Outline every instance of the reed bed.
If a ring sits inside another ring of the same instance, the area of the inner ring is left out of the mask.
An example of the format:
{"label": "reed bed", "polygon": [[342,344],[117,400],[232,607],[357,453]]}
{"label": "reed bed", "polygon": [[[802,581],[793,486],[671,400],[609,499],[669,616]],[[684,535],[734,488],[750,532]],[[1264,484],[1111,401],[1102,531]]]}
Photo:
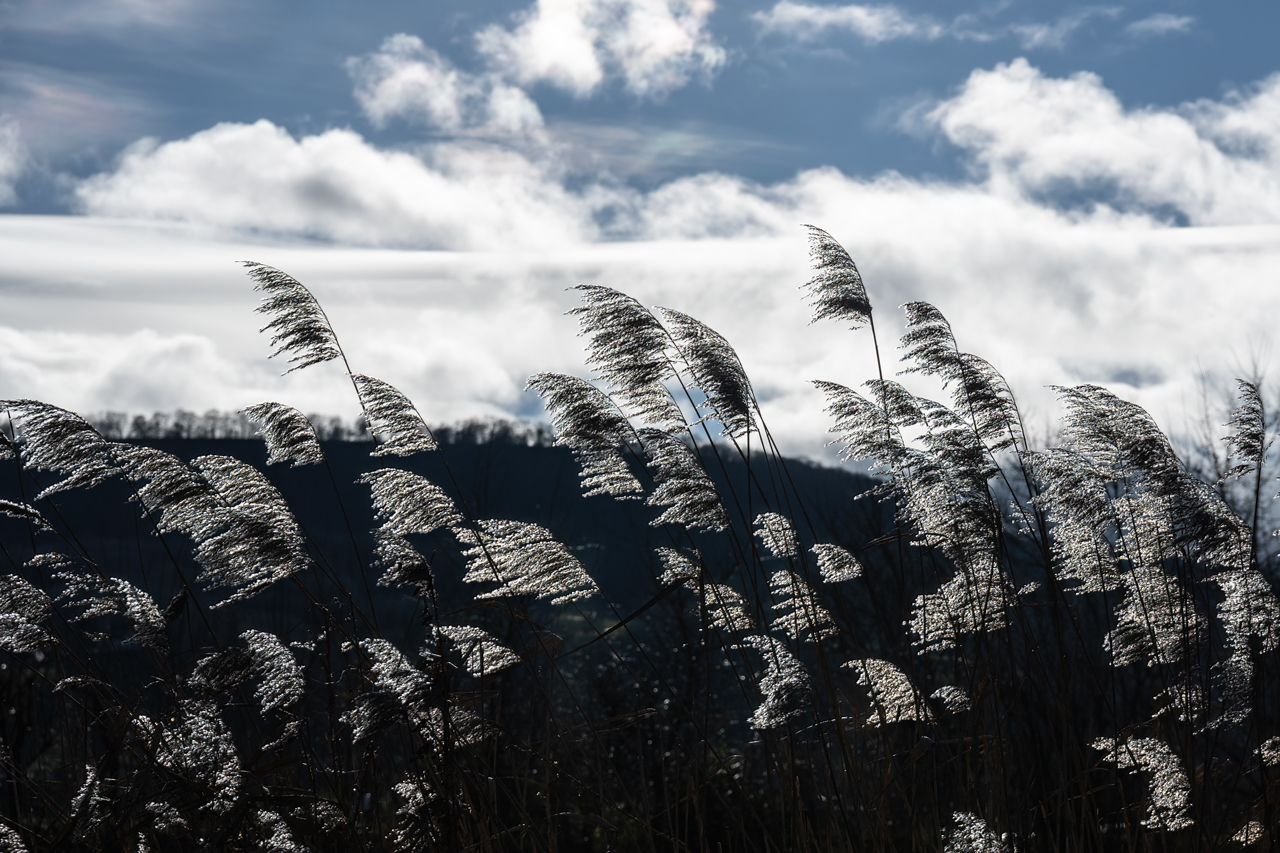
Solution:
{"label": "reed bed", "polygon": [[[592,501],[616,501],[662,542],[649,554],[651,595],[638,606],[615,603],[554,528],[488,516],[455,475],[450,451],[403,392],[349,364],[331,322],[309,289],[280,270],[250,262],[273,352],[292,370],[341,363],[373,440],[360,484],[377,529],[356,531],[317,425],[292,407],[266,401],[241,413],[263,435],[271,465],[327,469],[348,543],[320,546],[264,470],[223,454],[186,461],[144,442],[108,438],[83,417],[37,400],[0,400],[0,461],[18,492],[0,502],[4,573],[0,578],[0,850],[531,851],[1118,851],[1239,849],[1276,843],[1280,749],[1280,617],[1264,518],[1273,430],[1258,383],[1241,382],[1220,482],[1197,478],[1147,412],[1098,386],[1063,387],[1059,447],[1033,448],[1011,389],[993,365],[961,348],[945,316],[928,303],[907,303],[900,375],[924,374],[950,395],[943,403],[919,397],[883,370],[859,387],[818,381],[844,457],[871,463],[876,485],[832,517],[819,519],[773,440],[745,370],[729,341],[694,318],[597,285],[577,287],[591,379],[543,372],[530,378]],[[845,323],[881,358],[871,301],[853,260],[829,233],[810,227],[814,321]],[[130,500],[139,535],[161,559],[137,559],[133,579],[113,576],[63,513],[69,501]],[[436,477],[412,469],[420,458],[435,459]]]}

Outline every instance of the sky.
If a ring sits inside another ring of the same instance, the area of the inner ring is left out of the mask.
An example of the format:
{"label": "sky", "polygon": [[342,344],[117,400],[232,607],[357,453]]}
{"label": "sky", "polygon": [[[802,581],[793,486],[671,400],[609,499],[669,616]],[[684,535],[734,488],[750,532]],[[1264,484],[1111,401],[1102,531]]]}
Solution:
{"label": "sky", "polygon": [[355,416],[349,383],[332,363],[282,377],[253,312],[257,297],[237,261],[268,262],[305,282],[324,304],[355,369],[396,384],[436,423],[478,416],[540,417],[540,401],[523,387],[532,372],[588,374],[571,310],[576,283],[603,284],[704,320],[738,348],[772,431],[787,451],[832,462],[823,403],[809,379],[856,386],[876,373],[867,332],[808,322],[806,222],[826,228],[850,251],[866,281],[888,370],[893,370],[904,301],[932,301],[952,322],[960,347],[986,357],[1008,377],[1034,430],[1052,433],[1055,385],[1097,382],[1146,407],[1172,432],[1196,416],[1198,374],[1221,386],[1256,367],[1276,373],[1274,331],[1280,312],[1280,60],[1273,46],[1280,10],[1274,3],[1141,0],[1120,6],[1010,0],[847,4],[801,0],[435,0],[218,0],[0,0],[0,397],[34,397],[81,412],[236,409],[271,398],[310,411]]}

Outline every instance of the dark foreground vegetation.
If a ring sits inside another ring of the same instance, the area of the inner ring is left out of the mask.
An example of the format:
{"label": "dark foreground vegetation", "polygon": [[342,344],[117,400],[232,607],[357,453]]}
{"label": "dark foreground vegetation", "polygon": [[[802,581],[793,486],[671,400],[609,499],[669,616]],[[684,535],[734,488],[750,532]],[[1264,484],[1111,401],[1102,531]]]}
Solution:
{"label": "dark foreground vegetation", "polygon": [[[994,367],[959,348],[943,315],[925,303],[908,303],[903,369],[939,378],[951,397],[944,406],[879,375],[858,391],[821,381],[834,428],[849,457],[874,462],[874,480],[799,464],[778,454],[742,366],[726,340],[694,319],[597,286],[581,286],[580,320],[596,382],[548,373],[529,379],[551,414],[557,447],[540,432],[491,426],[433,432],[403,393],[347,364],[332,326],[309,290],[280,271],[250,263],[276,352],[298,368],[340,359],[373,443],[273,402],[231,418],[87,419],[34,400],[0,402],[0,700],[0,850],[813,851],[1214,850],[1273,845],[1280,814],[1280,618],[1267,516],[1270,425],[1257,384],[1242,381],[1225,453],[1208,452],[1222,479],[1196,477],[1145,411],[1093,385],[1064,388],[1060,447],[1031,448],[1012,394]],[[852,260],[825,232],[812,228],[815,318],[859,327],[880,356],[868,295]]]}

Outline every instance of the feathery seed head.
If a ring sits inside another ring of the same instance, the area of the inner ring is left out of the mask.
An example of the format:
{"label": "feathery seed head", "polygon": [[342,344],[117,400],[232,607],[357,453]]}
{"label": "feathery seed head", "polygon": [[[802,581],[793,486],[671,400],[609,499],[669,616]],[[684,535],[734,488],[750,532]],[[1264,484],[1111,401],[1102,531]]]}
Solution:
{"label": "feathery seed head", "polygon": [[1123,745],[1104,738],[1096,740],[1091,746],[1107,753],[1103,761],[1114,763],[1120,769],[1139,769],[1148,774],[1147,815],[1142,824],[1155,829],[1176,830],[1189,828],[1194,825],[1189,815],[1191,786],[1178,758],[1167,744],[1154,738],[1142,738],[1130,736]]}
{"label": "feathery seed head", "polygon": [[850,580],[859,577],[863,574],[863,569],[859,560],[851,553],[838,545],[830,544],[815,544],[810,550],[817,558],[819,571],[824,581],[834,583]]}
{"label": "feathery seed head", "polygon": [[530,377],[526,387],[536,390],[543,399],[555,430],[557,444],[571,448],[582,469],[580,474],[585,497],[607,494],[616,497],[627,497],[644,493],[643,487],[631,472],[620,449],[636,434],[610,397],[588,381],[557,373],[539,373]]}
{"label": "feathery seed head", "polygon": [[659,429],[642,429],[640,434],[657,486],[645,502],[650,506],[667,508],[651,525],[656,527],[668,523],[680,523],[691,529],[702,529],[720,532],[728,529],[729,520],[716,488],[692,450],[678,438]]}
{"label": "feathery seed head", "polygon": [[304,687],[303,672],[294,655],[277,636],[267,632],[246,629],[240,636],[246,643],[251,665],[251,675],[260,679],[255,695],[264,713],[268,711],[282,711],[302,698]]}
{"label": "feathery seed head", "polygon": [[111,458],[111,447],[92,425],[72,412],[34,400],[0,400],[0,411],[8,411],[18,424],[18,446],[25,464],[37,470],[48,470],[64,476],[62,480],[43,489],[36,497],[37,501],[59,492],[78,487],[90,487],[100,484],[116,473],[117,469]]}
{"label": "feathery seed head", "polygon": [[849,254],[827,231],[812,225],[805,225],[809,232],[810,258],[814,276],[803,286],[809,288],[814,308],[813,322],[828,318],[849,321],[852,329],[857,329],[869,322],[872,311],[861,276]]}
{"label": "feathery seed head", "polygon": [[157,764],[179,778],[209,788],[212,794],[207,806],[216,814],[227,814],[240,798],[242,786],[241,771],[234,742],[215,702],[203,699],[180,700],[173,722],[167,725],[141,714],[135,715],[133,722],[148,742]]}
{"label": "feathery seed head", "polygon": [[755,534],[770,553],[777,559],[785,560],[798,557],[800,550],[797,534],[794,526],[788,518],[776,512],[765,512],[759,514],[754,522]]}
{"label": "feathery seed head", "polygon": [[193,460],[193,464],[213,487],[222,504],[210,512],[208,524],[196,534],[196,560],[203,568],[198,580],[211,587],[230,586],[236,591],[227,599],[212,606],[218,607],[251,597],[276,582],[306,568],[309,561],[300,529],[282,496],[257,470],[230,457],[206,456]]}
{"label": "feathery seed head", "polygon": [[463,659],[465,668],[474,678],[489,677],[520,662],[520,657],[514,652],[500,643],[490,634],[482,629],[466,626],[441,626],[438,630],[458,649]]}
{"label": "feathery seed head", "polygon": [[461,524],[463,519],[454,502],[443,490],[422,476],[401,469],[384,468],[361,475],[360,482],[371,485],[372,498],[377,517],[384,520],[383,526],[388,532],[402,537],[411,534],[429,534],[439,529]]}
{"label": "feathery seed head", "polygon": [[33,507],[25,503],[0,499],[0,514],[28,522],[34,526],[37,531],[48,531],[52,529],[40,512]]}
{"label": "feathery seed head", "polygon": [[597,285],[579,285],[574,288],[582,294],[583,304],[567,313],[579,317],[581,335],[589,336],[586,362],[600,372],[600,377],[616,387],[621,398],[634,414],[648,424],[669,427],[683,423],[683,416],[663,384],[665,380],[675,376],[666,352],[671,340],[667,332],[649,310],[633,298],[615,290]]}
{"label": "feathery seed head", "polygon": [[751,616],[749,603],[743,595],[728,585],[716,583],[704,584],[708,615],[711,625],[723,631],[734,633],[756,630],[756,622]]}
{"label": "feathery seed head", "polygon": [[773,606],[776,615],[770,628],[782,631],[796,641],[808,639],[817,640],[835,635],[837,631],[829,612],[818,603],[816,594],[797,573],[787,570],[780,570],[773,574],[770,581],[771,590],[778,600]]}
{"label": "feathery seed head", "polygon": [[743,643],[761,653],[765,666],[764,675],[758,683],[765,700],[747,721],[756,729],[776,728],[803,711],[810,702],[810,678],[808,674],[783,641],[768,635],[751,635],[743,638]]}
{"label": "feathery seed head", "polygon": [[1006,839],[998,835],[988,827],[987,823],[979,817],[971,813],[955,812],[951,815],[956,826],[944,833],[944,853],[1010,853],[1011,848]]}
{"label": "feathery seed head", "polygon": [[724,337],[701,322],[683,313],[669,309],[659,308],[669,326],[676,346],[689,367],[695,386],[702,391],[707,400],[700,406],[708,411],[708,416],[720,422],[726,435],[737,436],[755,428],[752,412],[753,393],[748,378],[736,352]]}
{"label": "feathery seed head", "polygon": [[378,566],[385,570],[378,583],[385,586],[408,585],[418,586],[422,592],[429,592],[433,584],[430,561],[414,548],[407,538],[391,531],[384,525],[374,531],[375,541],[375,556]]}
{"label": "feathery seed head", "polygon": [[469,582],[499,582],[499,588],[478,594],[476,598],[496,598],[505,596],[532,595],[541,598],[549,598],[552,604],[563,604],[586,598],[598,591],[596,584],[576,557],[546,529],[534,524],[501,520],[481,520],[476,529],[458,527],[455,532],[461,542],[468,546],[463,553],[468,561],[466,574],[462,580]]}
{"label": "feathery seed head", "polygon": [[955,714],[967,712],[971,707],[972,703],[968,694],[964,689],[957,686],[948,685],[940,688],[929,697],[938,702],[946,713]]}
{"label": "feathery seed head", "polygon": [[[917,693],[904,672],[893,664],[885,660],[868,659],[846,663],[847,667],[857,672],[859,684],[868,689],[876,709],[883,714],[883,719],[889,723],[913,720],[926,721],[931,718],[922,701],[918,700]],[[872,725],[879,725],[879,715],[874,715],[869,719]]]}
{"label": "feathery seed head", "polygon": [[65,583],[65,590],[59,598],[72,606],[83,607],[82,612],[72,621],[80,621],[97,617],[117,615],[124,616],[134,630],[133,640],[156,654],[168,655],[170,648],[166,619],[148,594],[122,579],[107,578],[94,574],[71,572],[60,572],[54,576]]}
{"label": "feathery seed head", "polygon": [[271,356],[287,355],[292,366],[285,373],[341,357],[341,350],[331,326],[318,302],[308,289],[292,277],[272,267],[256,262],[242,262],[255,284],[255,290],[267,294],[255,311],[272,319],[259,331],[272,333],[270,344],[274,349]]}
{"label": "feathery seed head", "polygon": [[693,587],[701,575],[701,570],[699,564],[701,558],[695,550],[695,559],[685,555],[674,549],[665,547],[660,547],[656,549],[664,570],[658,581],[664,585],[669,585],[675,583],[686,583]]}
{"label": "feathery seed head", "polygon": [[295,466],[322,463],[324,459],[314,427],[306,417],[297,409],[275,402],[264,402],[242,410],[244,415],[252,422],[258,425],[269,452],[268,465],[280,462],[288,462]]}
{"label": "feathery seed head", "polygon": [[1111,653],[1115,667],[1144,661],[1148,666],[1176,664],[1195,651],[1204,639],[1205,621],[1188,591],[1177,577],[1158,566],[1136,566],[1122,576],[1125,593],[1123,601],[1115,610],[1115,628],[1107,635],[1105,646]]}
{"label": "feathery seed head", "polygon": [[379,456],[389,455],[406,456],[419,452],[437,450],[438,446],[424,420],[407,396],[391,385],[381,380],[360,374],[352,374],[369,426],[369,431],[378,439],[379,445],[370,455]]}
{"label": "feathery seed head", "polygon": [[1232,431],[1227,440],[1233,457],[1239,460],[1239,464],[1231,469],[1227,476],[1239,476],[1250,471],[1262,462],[1271,443],[1267,440],[1266,427],[1266,411],[1259,388],[1253,383],[1243,380],[1237,380],[1239,388],[1239,404],[1232,412],[1228,425]]}

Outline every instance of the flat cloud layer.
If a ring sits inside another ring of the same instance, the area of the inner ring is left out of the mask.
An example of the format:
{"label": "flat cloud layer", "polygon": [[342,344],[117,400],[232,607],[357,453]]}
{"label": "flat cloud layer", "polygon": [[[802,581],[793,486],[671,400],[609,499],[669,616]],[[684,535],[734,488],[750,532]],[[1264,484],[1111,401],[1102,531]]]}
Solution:
{"label": "flat cloud layer", "polygon": [[586,375],[566,288],[581,282],[604,284],[701,318],[739,348],[774,434],[788,451],[830,459],[822,401],[806,380],[823,379],[855,386],[876,373],[868,334],[810,324],[801,289],[809,267],[801,222],[822,225],[845,244],[864,272],[889,370],[902,321],[895,305],[921,299],[935,303],[952,321],[961,347],[990,359],[1011,380],[1034,430],[1056,409],[1048,384],[1101,383],[1147,407],[1168,427],[1182,427],[1199,369],[1225,377],[1267,341],[1280,307],[1280,271],[1274,78],[1245,93],[1170,110],[1125,110],[1091,74],[1055,80],[1019,62],[974,73],[953,99],[918,110],[916,124],[967,150],[975,177],[958,185],[886,175],[866,181],[821,168],[768,187],[710,172],[643,192],[577,175],[550,149],[522,153],[488,144],[441,143],[413,153],[381,150],[346,129],[295,139],[269,122],[219,125],[181,141],[136,145],[114,170],[77,188],[86,217],[0,217],[1,288],[7,312],[0,322],[0,384],[4,396],[34,396],[78,410],[231,409],[274,398],[306,410],[355,414],[349,386],[331,364],[281,378],[256,331],[255,296],[235,260],[255,259],[286,270],[313,288],[332,318],[355,368],[400,386],[434,422],[488,414],[538,415],[538,399],[522,390],[527,375],[544,369]]}

